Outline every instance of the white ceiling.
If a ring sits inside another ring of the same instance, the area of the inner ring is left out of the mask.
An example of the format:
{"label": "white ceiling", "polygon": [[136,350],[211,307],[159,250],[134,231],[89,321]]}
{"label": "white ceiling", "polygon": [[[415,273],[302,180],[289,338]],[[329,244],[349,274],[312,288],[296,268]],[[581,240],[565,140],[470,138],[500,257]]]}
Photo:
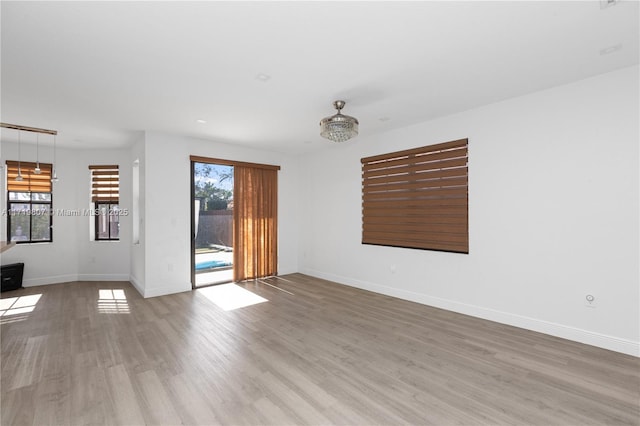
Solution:
{"label": "white ceiling", "polygon": [[[331,144],[318,135],[318,120],[334,113],[332,101],[343,98],[347,103],[343,113],[359,118],[361,135],[369,135],[570,82],[639,63],[639,2],[620,0],[616,5],[602,9],[601,1],[537,2],[103,2],[1,2],[1,117],[3,122],[59,130],[58,144],[74,147],[126,146],[138,130],[155,130],[287,152],[306,152]],[[2,129],[2,139],[12,138],[16,130]],[[259,75],[271,77],[261,82]]]}

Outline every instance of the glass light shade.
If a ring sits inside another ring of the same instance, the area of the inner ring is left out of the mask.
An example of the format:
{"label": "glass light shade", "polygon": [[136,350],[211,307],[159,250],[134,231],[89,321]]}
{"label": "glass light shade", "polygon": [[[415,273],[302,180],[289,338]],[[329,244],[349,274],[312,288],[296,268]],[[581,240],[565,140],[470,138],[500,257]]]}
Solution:
{"label": "glass light shade", "polygon": [[358,135],[358,127],[359,123],[356,118],[341,114],[340,110],[344,107],[344,101],[335,101],[334,106],[338,111],[338,113],[332,116],[324,118],[320,121],[320,135],[323,137],[335,142],[343,142],[352,138]]}

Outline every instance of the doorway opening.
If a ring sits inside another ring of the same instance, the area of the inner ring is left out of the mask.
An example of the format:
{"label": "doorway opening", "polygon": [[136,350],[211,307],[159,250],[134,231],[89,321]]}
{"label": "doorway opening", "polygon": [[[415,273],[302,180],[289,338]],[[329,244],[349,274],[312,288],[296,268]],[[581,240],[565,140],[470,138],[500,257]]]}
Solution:
{"label": "doorway opening", "polygon": [[233,203],[234,167],[230,165],[191,161],[192,225],[192,287],[197,288],[209,285],[231,282],[233,278]]}

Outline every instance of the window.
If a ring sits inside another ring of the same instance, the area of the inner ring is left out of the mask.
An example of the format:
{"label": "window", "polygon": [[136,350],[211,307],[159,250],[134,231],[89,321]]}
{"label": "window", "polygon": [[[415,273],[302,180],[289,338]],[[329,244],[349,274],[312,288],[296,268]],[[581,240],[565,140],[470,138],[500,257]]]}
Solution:
{"label": "window", "polygon": [[[39,171],[36,163],[7,161],[7,194],[8,198],[7,233],[8,239],[17,243],[27,243],[52,242],[52,203],[51,164],[39,163]],[[16,180],[19,174],[23,180]]]}
{"label": "window", "polygon": [[465,253],[469,253],[468,230],[468,140],[463,139],[424,147],[370,157],[362,159],[362,212],[363,216],[362,243],[369,244]]}
{"label": "window", "polygon": [[88,167],[91,171],[91,180],[92,184],[91,199],[94,204],[95,232],[95,241],[115,241],[119,240],[120,221],[119,190],[119,165],[93,165]]}
{"label": "window", "polygon": [[132,173],[132,234],[133,244],[140,244],[140,163],[139,159],[136,159],[133,164]]}

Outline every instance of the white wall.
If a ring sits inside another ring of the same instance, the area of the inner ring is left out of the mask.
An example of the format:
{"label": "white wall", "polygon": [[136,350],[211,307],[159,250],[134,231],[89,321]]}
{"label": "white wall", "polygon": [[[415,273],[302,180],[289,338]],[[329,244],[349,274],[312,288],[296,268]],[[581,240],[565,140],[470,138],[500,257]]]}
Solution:
{"label": "white wall", "polygon": [[[17,245],[2,254],[1,261],[3,265],[17,262],[25,262],[25,267],[23,283],[24,287],[72,281],[129,280],[130,234],[130,217],[121,217],[121,242],[102,242],[90,241],[89,223],[95,218],[87,216],[76,216],[57,214],[53,218],[53,243],[23,244]],[[129,155],[127,150],[97,150],[57,149],[57,174],[60,179],[53,187],[53,208],[79,212],[90,207],[90,175],[88,167],[91,164],[120,164],[121,181],[126,182],[130,180]],[[3,141],[0,162],[4,166],[5,160],[17,160],[17,145]],[[21,149],[21,161],[36,161],[36,146],[23,143]],[[121,189],[121,206],[127,209],[130,205],[131,195],[130,187],[124,185]],[[52,162],[52,154],[48,148],[41,146],[40,157],[41,162]],[[6,216],[0,217],[0,235],[2,240],[6,240]],[[6,209],[6,195],[2,195],[0,203],[1,209]],[[5,176],[3,167],[1,194],[5,194]]]}
{"label": "white wall", "polygon": [[145,135],[144,148],[145,211],[144,226],[144,276],[136,285],[145,297],[149,297],[191,290],[190,239],[190,155],[240,161],[280,165],[279,180],[279,226],[278,233],[279,255],[279,274],[297,272],[298,262],[298,206],[296,197],[299,192],[297,158],[285,154],[246,148],[223,143],[147,131]]}
{"label": "white wall", "polygon": [[[132,169],[135,162],[137,162],[138,172],[138,189],[139,197],[137,205],[138,209],[137,215],[139,230],[139,238],[135,241],[131,241],[130,275],[130,281],[137,289],[140,293],[144,295],[145,272],[145,238],[146,212],[145,208],[146,194],[146,177],[145,136],[144,132],[140,132],[136,141],[132,144],[131,153],[129,164]],[[134,211],[136,207],[132,201],[132,214],[131,219],[133,227],[133,222],[136,218],[136,214]]]}
{"label": "white wall", "polygon": [[[299,209],[310,225],[300,227],[300,272],[370,290],[632,354],[640,355],[638,204],[639,134],[638,66],[622,70],[368,138],[363,136],[323,152],[303,157],[300,162],[302,187]],[[469,201],[470,251],[469,255],[361,245],[361,186],[360,161],[362,157],[462,138],[469,138]],[[587,293],[596,296],[597,308],[583,306]]]}

